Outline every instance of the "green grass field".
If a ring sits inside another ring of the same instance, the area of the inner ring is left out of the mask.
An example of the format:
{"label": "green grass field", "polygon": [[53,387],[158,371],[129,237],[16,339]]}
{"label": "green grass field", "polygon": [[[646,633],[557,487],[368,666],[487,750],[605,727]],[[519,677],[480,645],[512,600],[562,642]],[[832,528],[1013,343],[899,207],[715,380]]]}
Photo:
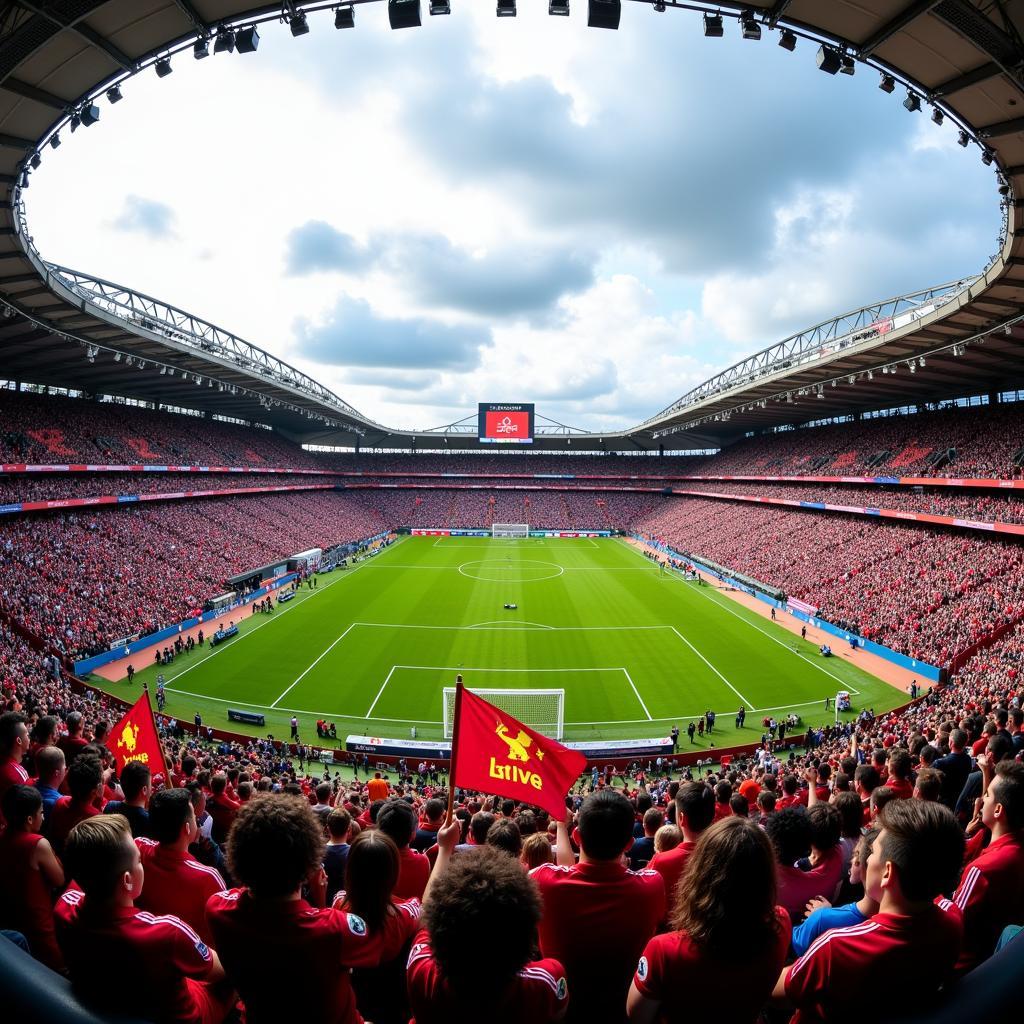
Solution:
{"label": "green grass field", "polygon": [[[287,737],[290,716],[299,715],[303,739],[314,739],[317,717],[335,721],[340,744],[349,733],[407,737],[415,724],[421,739],[441,736],[442,692],[461,671],[468,686],[479,688],[560,688],[565,690],[565,736],[570,739],[662,736],[677,722],[685,735],[686,722],[710,708],[720,715],[714,738],[717,747],[759,739],[763,715],[796,712],[809,724],[825,723],[824,698],[847,688],[856,708],[888,709],[902,702],[901,693],[840,657],[824,661],[813,646],[736,603],[720,591],[665,573],[620,539],[506,539],[409,537],[351,568],[320,577],[318,586],[266,616],[239,609],[242,635],[217,648],[198,649],[165,668],[168,714],[190,722],[198,709],[205,723],[226,728],[228,707],[262,711],[267,728],[247,731]],[[118,696],[132,697],[146,679],[153,693],[157,667],[138,671],[133,684],[93,680]],[[747,710],[746,727],[737,733],[732,719],[741,703]]]}

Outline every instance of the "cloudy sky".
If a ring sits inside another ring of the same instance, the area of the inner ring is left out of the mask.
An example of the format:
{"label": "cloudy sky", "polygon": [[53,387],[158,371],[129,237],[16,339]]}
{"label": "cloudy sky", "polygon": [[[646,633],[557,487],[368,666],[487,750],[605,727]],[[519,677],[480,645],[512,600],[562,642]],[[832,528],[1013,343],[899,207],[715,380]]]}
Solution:
{"label": "cloudy sky", "polygon": [[807,42],[790,55],[769,34],[759,43],[743,41],[728,20],[725,40],[704,39],[697,14],[626,5],[620,32],[589,30],[581,0],[569,19],[548,17],[544,2],[521,3],[517,19],[495,19],[493,2],[457,0],[450,18],[425,18],[421,29],[390,32],[384,4],[358,8],[355,31],[336,32],[329,14],[310,15],[311,34],[293,40],[286,26],[266,25],[254,55],[180,56],[164,81],[149,72],[125,84],[123,101],[47,157],[27,193],[31,231],[44,258],[133,287],[185,308],[296,364],[377,421],[418,430],[474,414],[477,401],[536,401],[540,415],[595,431],[629,426],[659,410],[712,372],[793,331],[871,301],[976,273],[997,247],[998,207],[993,171],[955,143],[955,129],[906,112],[863,66],[853,78],[820,74]]}

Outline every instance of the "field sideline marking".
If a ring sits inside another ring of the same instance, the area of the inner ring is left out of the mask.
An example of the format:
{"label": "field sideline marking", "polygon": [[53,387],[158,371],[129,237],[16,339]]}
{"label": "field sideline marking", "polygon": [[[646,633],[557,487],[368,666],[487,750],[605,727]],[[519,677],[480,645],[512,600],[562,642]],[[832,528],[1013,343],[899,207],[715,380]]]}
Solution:
{"label": "field sideline marking", "polygon": [[[167,682],[172,682],[203,664],[211,658],[225,650],[237,647],[239,643],[263,627],[281,619],[285,615],[303,605],[309,600],[324,592],[331,587],[353,575],[366,566],[364,564],[347,571],[327,584],[322,588],[318,587],[312,591],[308,589],[304,591],[300,590],[294,602],[284,609],[267,616],[264,621],[242,633],[234,643],[219,651],[211,647],[205,656],[167,678]],[[249,614],[250,620],[252,616],[251,610]],[[251,607],[251,605],[238,607]]]}
{"label": "field sideline marking", "polygon": [[[804,654],[784,641],[773,635],[767,630],[729,606],[732,602],[730,598],[724,598],[725,603],[716,599],[711,593],[707,593],[704,587],[695,587],[697,591],[719,608],[738,618],[776,643],[790,651],[817,670],[827,675],[857,696],[861,696],[860,691],[854,688],[852,684],[831,673],[828,669],[814,661],[810,661]],[[631,545],[623,545],[632,550],[641,558],[647,558],[643,554]]]}
{"label": "field sideline marking", "polygon": [[530,631],[534,629],[549,630],[553,630],[556,628],[549,625],[525,621],[510,620],[507,624],[499,620],[490,620],[483,622],[464,627],[468,630],[492,626],[500,626],[505,628],[516,629],[523,631]]}
{"label": "field sideline marking", "polygon": [[365,717],[369,720],[375,707],[395,671],[400,666],[393,665],[388,673],[369,708]]}
{"label": "field sideline marking", "polygon": [[[358,621],[354,625],[376,628],[395,629],[462,630],[493,628],[484,623],[465,625],[435,625],[402,623],[398,624],[366,622]],[[665,630],[675,628],[670,625],[660,625],[598,626],[548,626],[544,628],[554,631],[623,631],[646,630]],[[502,628],[506,631],[533,631],[537,627],[532,625],[527,627],[510,625]]]}
{"label": "field sideline marking", "polygon": [[343,633],[339,636],[306,668],[286,689],[271,705],[272,709],[276,707],[281,699],[282,699],[336,646],[345,638],[355,625],[355,623],[351,623]]}
{"label": "field sideline marking", "polygon": [[720,671],[673,625],[672,630],[720,679],[730,689],[738,696],[746,707],[755,712],[759,710],[736,688],[732,685]]}

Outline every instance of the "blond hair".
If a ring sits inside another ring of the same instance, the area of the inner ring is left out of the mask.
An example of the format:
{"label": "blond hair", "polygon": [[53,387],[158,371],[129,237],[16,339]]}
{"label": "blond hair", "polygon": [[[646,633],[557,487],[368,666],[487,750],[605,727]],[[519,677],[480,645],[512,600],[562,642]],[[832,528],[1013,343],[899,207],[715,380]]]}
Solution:
{"label": "blond hair", "polygon": [[675,824],[665,824],[660,827],[655,834],[654,839],[654,846],[655,852],[661,853],[674,849],[682,843],[683,837],[681,830]]}
{"label": "blond hair", "polygon": [[131,870],[134,862],[134,848],[129,822],[122,814],[93,815],[77,823],[69,834],[65,846],[64,859],[69,877],[73,877],[89,897],[102,900],[112,896],[122,875]]}

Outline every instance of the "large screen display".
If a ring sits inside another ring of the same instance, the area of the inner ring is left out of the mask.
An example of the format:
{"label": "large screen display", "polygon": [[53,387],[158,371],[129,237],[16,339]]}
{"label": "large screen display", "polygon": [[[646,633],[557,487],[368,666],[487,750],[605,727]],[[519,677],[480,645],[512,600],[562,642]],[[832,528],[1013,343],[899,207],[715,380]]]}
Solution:
{"label": "large screen display", "polygon": [[506,444],[532,444],[534,435],[534,404],[488,404],[480,403],[479,407],[478,426],[478,440],[483,443]]}

